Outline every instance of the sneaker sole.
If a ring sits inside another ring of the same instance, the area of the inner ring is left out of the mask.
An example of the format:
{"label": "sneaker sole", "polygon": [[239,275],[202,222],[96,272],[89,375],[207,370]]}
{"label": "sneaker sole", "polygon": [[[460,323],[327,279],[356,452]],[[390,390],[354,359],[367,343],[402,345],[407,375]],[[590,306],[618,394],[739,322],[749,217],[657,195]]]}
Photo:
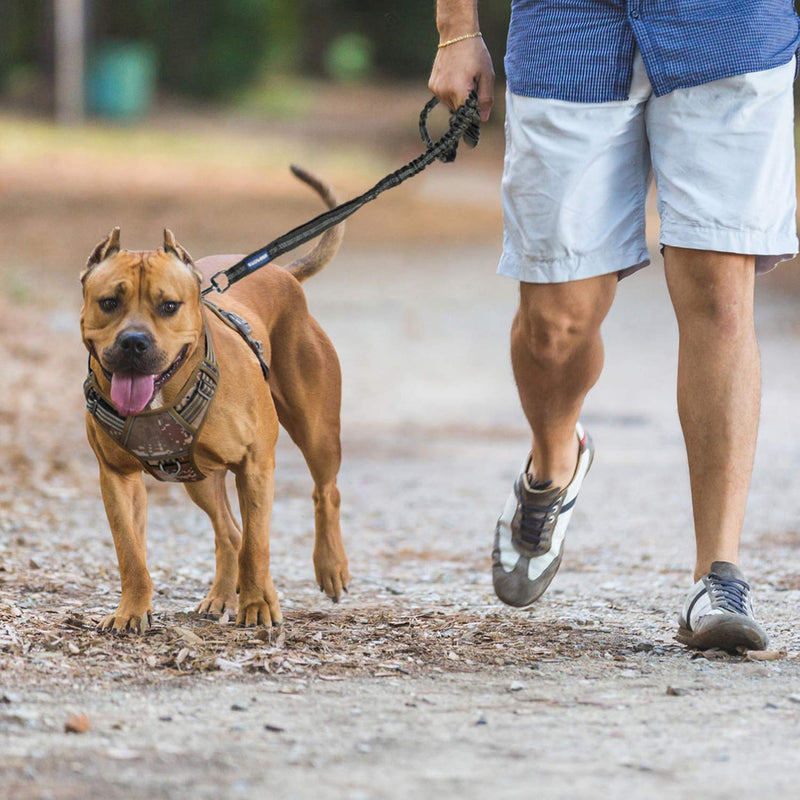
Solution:
{"label": "sneaker sole", "polygon": [[493,564],[492,573],[494,590],[497,597],[507,605],[518,608],[529,606],[541,597],[547,589],[558,571],[562,560],[563,550],[563,545],[562,550],[558,553],[553,561],[536,580],[532,581],[528,578],[528,559],[521,556],[513,571],[507,572],[499,565]]}
{"label": "sneaker sole", "polygon": [[765,650],[768,644],[768,636],[757,622],[741,615],[731,615],[730,619],[722,618],[700,631],[693,631],[681,626],[676,637],[677,641],[695,650],[720,649],[734,654],[742,649],[753,650]]}
{"label": "sneaker sole", "polygon": [[[554,579],[562,561],[565,539],[562,539],[558,550],[551,564],[534,580],[528,578],[528,566],[531,558],[519,554],[519,559],[513,569],[507,572],[500,563],[499,526],[500,520],[495,530],[494,545],[492,555],[492,573],[494,590],[497,597],[507,605],[518,608],[529,606],[541,597]],[[588,433],[584,431],[589,458],[581,483],[591,468],[595,455],[594,443]],[[577,494],[573,497],[573,503],[577,498]]]}

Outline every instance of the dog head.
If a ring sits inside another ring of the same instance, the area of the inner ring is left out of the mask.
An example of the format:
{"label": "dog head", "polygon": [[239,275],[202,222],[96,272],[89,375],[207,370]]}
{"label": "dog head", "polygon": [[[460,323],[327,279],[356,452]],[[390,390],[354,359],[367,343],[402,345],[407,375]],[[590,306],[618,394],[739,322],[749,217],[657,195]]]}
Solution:
{"label": "dog head", "polygon": [[87,348],[111,377],[111,398],[120,413],[130,415],[142,412],[197,347],[203,332],[200,304],[200,277],[189,254],[177,243],[171,231],[165,230],[163,247],[153,251],[128,251],[120,249],[119,228],[114,228],[108,236],[95,247],[82,274],[83,302],[80,319],[82,338]]}

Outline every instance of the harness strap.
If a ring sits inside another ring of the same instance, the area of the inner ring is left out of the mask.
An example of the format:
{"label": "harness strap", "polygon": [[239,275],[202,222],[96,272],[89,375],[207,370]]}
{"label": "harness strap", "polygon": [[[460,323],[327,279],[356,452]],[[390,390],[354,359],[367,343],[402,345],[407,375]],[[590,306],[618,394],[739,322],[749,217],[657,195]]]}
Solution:
{"label": "harness strap", "polygon": [[257,357],[265,380],[269,381],[269,366],[263,355],[263,346],[262,342],[252,337],[252,328],[249,322],[234,312],[219,307],[207,300],[203,299],[203,304],[222,321],[237,332],[244,340]]}

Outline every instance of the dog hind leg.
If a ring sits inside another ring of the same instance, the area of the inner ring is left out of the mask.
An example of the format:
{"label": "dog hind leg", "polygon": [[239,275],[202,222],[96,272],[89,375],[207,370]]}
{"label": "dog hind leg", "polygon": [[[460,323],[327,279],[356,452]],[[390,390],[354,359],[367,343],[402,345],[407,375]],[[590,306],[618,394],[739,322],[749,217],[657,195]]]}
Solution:
{"label": "dog hind leg", "polygon": [[[292,357],[273,354],[275,379],[271,384],[279,420],[303,454],[314,482],[313,498],[315,511],[315,542],[313,560],[317,584],[333,601],[338,602],[351,579],[340,527],[340,495],[337,485],[337,476],[341,462],[340,428],[341,376],[337,355],[329,339],[312,318],[305,330],[305,341],[291,343]],[[289,341],[281,340],[288,350]]]}

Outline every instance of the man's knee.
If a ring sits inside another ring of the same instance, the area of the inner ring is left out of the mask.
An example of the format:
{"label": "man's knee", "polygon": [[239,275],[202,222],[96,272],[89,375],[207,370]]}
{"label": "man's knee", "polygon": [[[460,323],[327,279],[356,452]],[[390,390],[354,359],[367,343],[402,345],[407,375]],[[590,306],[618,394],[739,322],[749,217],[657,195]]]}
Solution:
{"label": "man's knee", "polygon": [[753,257],[708,251],[689,250],[667,247],[665,251],[665,258],[667,281],[679,324],[710,324],[722,334],[731,335],[752,328],[755,266]]}
{"label": "man's knee", "polygon": [[514,324],[512,335],[515,345],[524,347],[532,358],[541,366],[558,367],[568,363],[575,354],[592,345],[599,336],[600,327],[613,296],[598,298],[597,293],[584,286],[577,290],[574,285],[547,285],[521,284],[520,304]]}
{"label": "man's knee", "polygon": [[533,308],[521,305],[515,321],[514,337],[519,345],[523,346],[540,366],[560,366],[568,362],[576,349],[580,348],[585,337],[583,326],[580,321],[575,320],[570,313],[556,309]]}

